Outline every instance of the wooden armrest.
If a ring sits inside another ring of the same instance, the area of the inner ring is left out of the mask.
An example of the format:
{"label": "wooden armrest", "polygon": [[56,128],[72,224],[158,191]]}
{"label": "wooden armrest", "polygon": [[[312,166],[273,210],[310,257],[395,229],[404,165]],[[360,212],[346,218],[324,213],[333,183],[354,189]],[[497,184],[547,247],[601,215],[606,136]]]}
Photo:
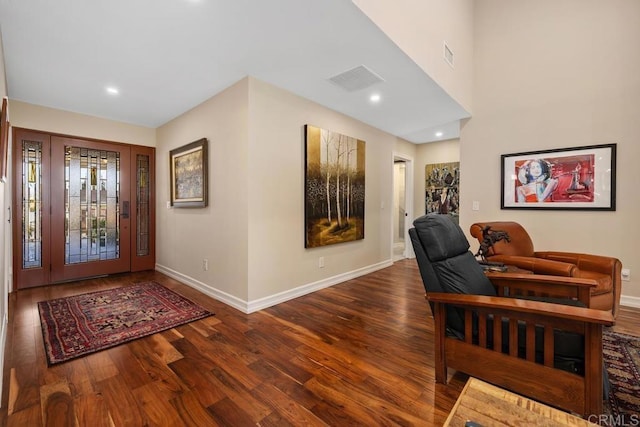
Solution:
{"label": "wooden armrest", "polygon": [[489,296],[445,293],[429,293],[426,297],[428,301],[435,303],[501,310],[505,310],[532,315],[542,316],[610,326],[614,324],[614,318],[610,312],[601,310],[535,301],[514,298],[496,297]]}

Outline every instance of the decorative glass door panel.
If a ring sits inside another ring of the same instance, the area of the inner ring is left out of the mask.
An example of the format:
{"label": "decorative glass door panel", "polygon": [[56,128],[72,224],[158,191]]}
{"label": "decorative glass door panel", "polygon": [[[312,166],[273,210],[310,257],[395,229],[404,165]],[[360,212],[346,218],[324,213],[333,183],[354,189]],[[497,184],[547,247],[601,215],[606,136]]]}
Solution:
{"label": "decorative glass door panel", "polygon": [[120,156],[118,152],[97,150],[77,147],[66,147],[65,156],[65,265],[120,258],[120,242],[119,238],[120,212],[118,201],[120,197]]}
{"label": "decorative glass door panel", "polygon": [[150,251],[149,243],[149,233],[150,229],[149,218],[149,204],[150,200],[148,180],[149,180],[149,156],[137,154],[136,159],[137,164],[136,203],[136,223],[137,227],[136,238],[136,256],[143,256],[149,255]]}
{"label": "decorative glass door panel", "polygon": [[50,135],[28,131],[15,132],[13,140],[14,176],[13,240],[14,244],[14,255],[13,272],[14,280],[26,287],[38,286],[49,281],[50,267],[50,250],[49,246],[50,218],[48,214],[49,202],[49,182],[48,178],[50,158]]}
{"label": "decorative glass door panel", "polygon": [[52,244],[57,249],[52,252],[52,263],[51,282],[57,282],[120,272],[130,271],[129,187],[130,163],[130,146],[52,136],[51,140],[53,165],[51,173],[52,209]]}
{"label": "decorative glass door panel", "polygon": [[135,181],[131,187],[131,199],[135,207],[132,211],[133,217],[131,223],[132,246],[131,265],[131,271],[141,271],[155,268],[155,165],[155,149],[151,147],[131,146],[132,166],[131,175]]}
{"label": "decorative glass door panel", "polygon": [[42,162],[42,141],[25,141],[22,141],[22,155],[24,160],[22,164],[22,213],[23,217],[22,228],[22,241],[23,245],[22,264],[23,269],[42,268],[42,178],[41,174]]}

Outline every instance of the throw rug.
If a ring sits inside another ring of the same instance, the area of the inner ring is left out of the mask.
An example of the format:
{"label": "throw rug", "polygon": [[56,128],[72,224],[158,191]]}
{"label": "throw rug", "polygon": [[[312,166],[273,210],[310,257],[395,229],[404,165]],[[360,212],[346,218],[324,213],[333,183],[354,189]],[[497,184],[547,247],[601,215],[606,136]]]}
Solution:
{"label": "throw rug", "polygon": [[115,346],[209,316],[213,314],[200,306],[155,282],[146,282],[123,287],[46,301],[39,302],[38,306],[46,354],[50,365],[62,362]]}
{"label": "throw rug", "polygon": [[629,422],[635,421],[634,425],[638,425],[640,410],[640,337],[632,336],[605,330],[603,334],[603,353],[610,384],[610,390],[607,407],[614,420],[621,422],[625,420]]}

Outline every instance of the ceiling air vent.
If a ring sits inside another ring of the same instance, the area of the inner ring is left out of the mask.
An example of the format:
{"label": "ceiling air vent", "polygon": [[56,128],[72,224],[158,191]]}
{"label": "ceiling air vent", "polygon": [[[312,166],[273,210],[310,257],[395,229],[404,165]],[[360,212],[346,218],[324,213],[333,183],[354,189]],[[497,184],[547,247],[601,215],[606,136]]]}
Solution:
{"label": "ceiling air vent", "polygon": [[385,80],[364,65],[361,65],[329,78],[328,80],[347,91],[351,92],[363,89]]}

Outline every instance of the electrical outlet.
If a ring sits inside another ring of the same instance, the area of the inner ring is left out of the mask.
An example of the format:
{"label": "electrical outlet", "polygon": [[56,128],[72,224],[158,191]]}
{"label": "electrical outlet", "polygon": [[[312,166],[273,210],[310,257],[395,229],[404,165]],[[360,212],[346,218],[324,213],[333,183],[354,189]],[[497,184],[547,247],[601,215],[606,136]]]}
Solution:
{"label": "electrical outlet", "polygon": [[621,272],[621,279],[624,281],[630,281],[630,276],[631,274],[630,269],[622,269]]}
{"label": "electrical outlet", "polygon": [[480,208],[479,201],[473,201],[472,204],[472,210],[475,211],[479,211]]}
{"label": "electrical outlet", "polygon": [[324,268],[325,264],[324,261],[324,257],[319,257],[318,264],[319,268]]}
{"label": "electrical outlet", "polygon": [[209,267],[208,263],[208,259],[203,259],[203,269],[204,271],[208,271]]}

